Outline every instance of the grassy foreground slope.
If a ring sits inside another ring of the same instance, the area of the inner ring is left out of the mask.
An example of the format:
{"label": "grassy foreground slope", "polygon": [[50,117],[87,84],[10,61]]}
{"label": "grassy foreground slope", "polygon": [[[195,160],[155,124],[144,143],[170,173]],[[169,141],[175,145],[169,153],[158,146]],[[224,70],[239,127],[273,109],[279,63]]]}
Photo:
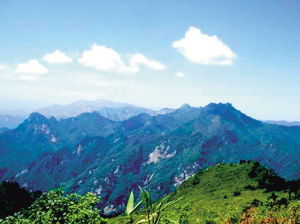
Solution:
{"label": "grassy foreground slope", "polygon": [[[257,163],[251,162],[244,162],[241,164],[223,164],[212,167],[196,174],[181,185],[175,192],[170,195],[170,200],[179,200],[165,211],[165,216],[173,220],[181,220],[181,223],[224,223],[230,221],[230,223],[237,223],[241,218],[242,213],[253,204],[259,204],[266,201],[275,193],[279,200],[286,201],[289,197],[289,192],[287,188],[288,183],[278,177],[271,171],[264,168]],[[115,224],[128,223],[128,219],[124,216],[120,216],[113,219],[108,220],[109,223]],[[140,214],[135,217],[135,221],[141,219],[144,215]]]}
{"label": "grassy foreground slope", "polygon": [[[292,181],[288,182],[277,176],[271,171],[259,165],[259,163],[242,161],[241,164],[224,164],[211,167],[196,174],[186,181],[174,192],[153,204],[151,198],[145,189],[141,189],[143,201],[134,203],[132,192],[126,211],[129,216],[134,209],[133,216],[129,218],[124,215],[105,219],[100,216],[100,210],[95,206],[99,203],[99,199],[94,193],[88,193],[84,195],[64,193],[61,189],[52,190],[41,194],[27,192],[13,183],[0,183],[0,224],[7,224],[105,224],[138,224],[142,223],[153,224],[265,224],[300,224],[300,181]],[[135,205],[142,203],[141,210],[134,210]],[[150,221],[139,222],[149,217]],[[37,196],[32,199],[32,194]],[[159,222],[152,221],[159,220]]]}

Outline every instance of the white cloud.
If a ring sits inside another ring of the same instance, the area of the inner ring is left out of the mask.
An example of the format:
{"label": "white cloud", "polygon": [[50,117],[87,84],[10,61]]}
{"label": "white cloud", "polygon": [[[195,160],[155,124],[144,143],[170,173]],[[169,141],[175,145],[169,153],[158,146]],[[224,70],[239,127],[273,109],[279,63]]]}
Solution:
{"label": "white cloud", "polygon": [[157,70],[161,70],[165,69],[165,66],[157,61],[148,59],[144,55],[139,53],[135,54],[130,58],[128,67],[122,59],[121,55],[116,51],[112,49],[105,46],[101,46],[94,43],[89,50],[85,50],[82,54],[78,61],[83,65],[87,66],[92,67],[100,71],[110,72],[125,73],[137,73],[140,69],[140,65],[143,65],[152,69]]}
{"label": "white cloud", "polygon": [[110,72],[126,72],[126,67],[120,56],[117,52],[110,48],[108,48],[104,46],[100,46],[96,44],[93,44],[89,50],[85,50],[82,55],[79,59],[79,63],[83,64],[83,65],[96,68],[97,70]]}
{"label": "white cloud", "polygon": [[48,73],[48,69],[41,64],[40,64],[38,60],[29,60],[29,61],[25,63],[21,63],[17,65],[16,73],[20,73],[35,74],[44,74]]}
{"label": "white cloud", "polygon": [[152,69],[157,70],[163,70],[167,67],[161,63],[155,60],[153,60],[149,59],[142,54],[138,53],[135,53],[130,59],[130,67],[135,68],[138,70],[139,70],[139,65],[143,65]]}
{"label": "white cloud", "polygon": [[178,72],[174,75],[179,78],[183,78],[187,76],[185,74],[181,72]]}
{"label": "white cloud", "polygon": [[206,65],[233,65],[233,59],[236,58],[236,54],[224,43],[216,36],[211,36],[204,34],[201,30],[194,27],[189,27],[188,31],[185,33],[185,37],[179,40],[173,42],[172,46],[178,50],[181,54],[191,61],[195,63]]}
{"label": "white cloud", "polygon": [[54,52],[47,54],[43,57],[43,60],[49,63],[50,64],[61,64],[68,63],[72,62],[72,58],[68,56],[64,53],[58,50],[55,50]]}
{"label": "white cloud", "polygon": [[29,60],[29,61],[25,63],[21,63],[17,65],[16,73],[21,73],[19,77],[17,77],[21,80],[30,81],[35,81],[39,79],[40,79],[41,75],[48,73],[48,69],[41,64],[40,64],[38,60]]}

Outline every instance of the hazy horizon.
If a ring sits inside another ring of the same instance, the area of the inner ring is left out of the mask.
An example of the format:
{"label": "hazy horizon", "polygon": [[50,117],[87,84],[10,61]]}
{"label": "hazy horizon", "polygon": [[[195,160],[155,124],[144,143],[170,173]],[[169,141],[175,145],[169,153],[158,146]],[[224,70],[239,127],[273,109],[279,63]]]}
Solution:
{"label": "hazy horizon", "polygon": [[[141,105],[134,104],[129,102],[116,101],[108,99],[106,99],[100,98],[102,99],[88,100],[84,99],[80,99],[75,101],[71,101],[66,103],[54,103],[46,104],[42,102],[19,102],[19,107],[15,107],[15,102],[7,102],[3,104],[7,106],[7,110],[0,110],[0,115],[3,114],[8,114],[11,112],[22,111],[35,112],[35,110],[41,109],[49,107],[56,105],[59,105],[66,106],[70,104],[82,101],[86,101],[91,102],[101,100],[105,100],[114,102],[121,103],[129,104],[135,106],[158,111],[158,110],[166,108],[174,109],[178,109],[179,108],[185,104],[187,104],[193,107],[204,107],[211,103],[229,103],[233,105],[236,109],[241,111],[243,113],[255,119],[265,121],[276,121],[299,122],[299,120],[277,119],[267,118],[263,118],[255,117],[255,115],[252,115],[240,109],[230,102],[210,102],[206,104],[200,105],[194,105],[186,103],[183,103],[177,106],[173,106],[167,107],[169,106],[157,107],[149,107]],[[1,101],[0,99],[0,103],[1,105]]]}
{"label": "hazy horizon", "polygon": [[238,109],[250,116],[262,120],[280,120],[295,121],[300,120],[300,106],[298,102],[300,78],[300,47],[299,43],[300,33],[300,2],[295,0],[280,2],[255,0],[250,2],[230,1],[192,1],[188,3],[180,1],[137,1],[129,0],[124,5],[115,0],[109,2],[92,0],[87,4],[81,1],[64,1],[54,0],[49,2],[5,0],[0,2],[0,27],[1,31],[0,54],[0,111],[41,107],[56,104],[66,104],[80,100],[93,100],[101,98],[119,102],[124,102],[148,108],[178,107],[185,103],[195,106],[204,106],[211,102],[230,102]]}

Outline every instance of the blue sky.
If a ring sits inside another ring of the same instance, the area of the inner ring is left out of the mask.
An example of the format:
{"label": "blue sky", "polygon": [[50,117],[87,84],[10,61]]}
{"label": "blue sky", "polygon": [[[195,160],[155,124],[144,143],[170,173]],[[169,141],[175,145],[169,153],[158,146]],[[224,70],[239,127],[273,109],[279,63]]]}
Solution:
{"label": "blue sky", "polygon": [[141,0],[112,1],[40,0],[0,0],[0,94],[1,110],[58,103],[62,104],[82,99],[94,99],[101,98],[130,103],[153,108],[168,107],[177,107],[186,102],[195,106],[202,106],[210,102],[230,102],[236,107],[246,113],[259,119],[300,120],[300,107],[299,103],[300,89],[300,0],[268,0],[236,1],[192,0],[188,1],[172,0],[149,1]]}

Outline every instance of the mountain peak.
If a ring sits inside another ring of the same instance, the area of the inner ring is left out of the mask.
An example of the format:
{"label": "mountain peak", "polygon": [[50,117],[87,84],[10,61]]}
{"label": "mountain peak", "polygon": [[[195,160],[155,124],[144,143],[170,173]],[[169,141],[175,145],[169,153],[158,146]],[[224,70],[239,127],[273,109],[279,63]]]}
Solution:
{"label": "mountain peak", "polygon": [[240,111],[235,108],[231,103],[211,103],[209,104],[203,108],[205,110],[209,113],[211,113],[215,115],[218,115],[227,120],[237,122],[243,125],[250,124],[260,124],[262,123],[246,115]]}
{"label": "mountain peak", "polygon": [[[23,129],[25,127],[31,128],[37,125],[49,125],[50,123],[50,122],[45,116],[40,113],[36,112],[32,113],[31,113],[29,117],[22,122],[17,128],[18,129]],[[52,119],[51,119],[52,121],[54,120]]]}
{"label": "mountain peak", "polygon": [[110,122],[114,122],[114,121],[103,116],[98,112],[96,111],[92,112],[86,112],[81,114],[77,116],[76,117],[76,118],[81,119],[90,119],[95,121],[97,120],[101,120]]}
{"label": "mountain peak", "polygon": [[29,118],[25,120],[26,122],[31,123],[43,123],[48,122],[48,120],[45,116],[40,113],[36,112],[34,112],[30,114]]}
{"label": "mountain peak", "polygon": [[232,105],[231,103],[210,103],[206,106],[205,107],[205,108],[214,109],[232,109],[236,110]]}
{"label": "mountain peak", "polygon": [[103,117],[98,113],[100,112],[94,111],[92,112],[85,112],[75,117],[81,118],[88,117]]}
{"label": "mountain peak", "polygon": [[181,109],[188,109],[193,108],[188,104],[187,103],[183,104],[180,108]]}
{"label": "mountain peak", "polygon": [[241,112],[234,108],[231,103],[211,103],[209,104],[202,109],[204,109],[213,113],[219,114],[230,113],[241,113]]}

